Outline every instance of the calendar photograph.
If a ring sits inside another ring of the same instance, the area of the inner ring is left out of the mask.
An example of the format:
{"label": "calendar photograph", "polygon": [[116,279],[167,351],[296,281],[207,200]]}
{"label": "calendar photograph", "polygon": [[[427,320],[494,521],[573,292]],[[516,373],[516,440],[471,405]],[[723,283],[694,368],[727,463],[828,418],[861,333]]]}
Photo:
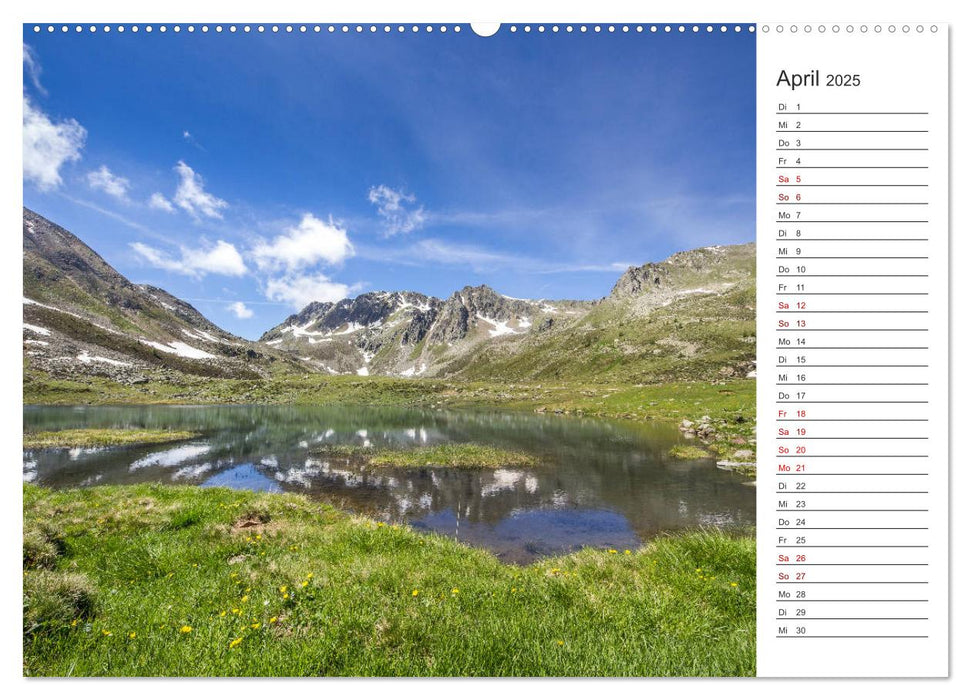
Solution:
{"label": "calendar photograph", "polygon": [[29,24],[23,24],[23,383],[23,672],[25,676],[330,677],[753,676],[756,672],[756,27],[751,25],[504,24],[487,32],[467,24]]}

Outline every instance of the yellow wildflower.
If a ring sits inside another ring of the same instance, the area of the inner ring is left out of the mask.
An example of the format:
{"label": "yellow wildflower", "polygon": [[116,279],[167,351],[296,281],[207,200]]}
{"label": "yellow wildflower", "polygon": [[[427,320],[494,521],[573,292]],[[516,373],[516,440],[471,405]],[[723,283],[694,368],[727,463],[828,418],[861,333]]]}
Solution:
{"label": "yellow wildflower", "polygon": [[612,554],[616,554],[619,552],[615,549],[609,549],[608,552]]}
{"label": "yellow wildflower", "polygon": [[625,555],[629,555],[632,553],[631,550],[627,549],[625,549],[624,552]]}
{"label": "yellow wildflower", "polygon": [[241,602],[245,603],[246,602],[249,600],[249,595],[243,595],[241,598]]}
{"label": "yellow wildflower", "polygon": [[188,625],[184,625],[180,628],[180,632],[184,634],[187,634],[191,632],[193,628]]}
{"label": "yellow wildflower", "polygon": [[301,587],[306,587],[309,585],[309,581],[306,580],[301,583]]}
{"label": "yellow wildflower", "polygon": [[731,582],[730,585],[732,587],[738,587],[738,583],[736,582]]}
{"label": "yellow wildflower", "polygon": [[287,586],[285,585],[283,585],[279,587],[279,592],[282,593],[286,593],[287,591]]}
{"label": "yellow wildflower", "polygon": [[452,590],[451,588],[451,593],[454,595],[459,593],[459,589],[457,588],[453,588]]}
{"label": "yellow wildflower", "polygon": [[269,619],[269,623],[272,624],[276,623],[278,619],[278,618],[274,616]]}
{"label": "yellow wildflower", "polygon": [[128,636],[129,639],[135,639],[136,637],[136,632],[130,632]]}
{"label": "yellow wildflower", "polygon": [[235,639],[230,642],[229,647],[230,649],[234,648],[239,645],[240,645],[244,638],[240,637]]}
{"label": "yellow wildflower", "polygon": [[259,628],[260,627],[260,623],[256,622],[250,625],[251,628],[254,629],[254,630]]}
{"label": "yellow wildflower", "polygon": [[110,631],[103,629],[101,633],[105,636],[111,636],[112,634]]}
{"label": "yellow wildflower", "polygon": [[562,640],[558,640],[557,643],[560,646],[562,646],[566,643]]}
{"label": "yellow wildflower", "polygon": [[417,597],[419,593],[418,589],[414,589],[412,592],[412,597]]}

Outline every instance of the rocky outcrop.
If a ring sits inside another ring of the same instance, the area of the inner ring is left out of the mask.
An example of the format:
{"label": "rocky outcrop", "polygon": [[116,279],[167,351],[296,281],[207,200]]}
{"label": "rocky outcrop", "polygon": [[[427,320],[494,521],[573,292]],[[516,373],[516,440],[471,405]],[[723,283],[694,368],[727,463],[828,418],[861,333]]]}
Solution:
{"label": "rocky outcrop", "polygon": [[645,297],[655,297],[660,302],[667,301],[679,295],[694,293],[717,292],[747,279],[754,278],[755,269],[754,244],[726,246],[712,246],[676,253],[662,262],[650,262],[638,267],[629,267],[613,287],[609,298],[615,300],[628,300]]}

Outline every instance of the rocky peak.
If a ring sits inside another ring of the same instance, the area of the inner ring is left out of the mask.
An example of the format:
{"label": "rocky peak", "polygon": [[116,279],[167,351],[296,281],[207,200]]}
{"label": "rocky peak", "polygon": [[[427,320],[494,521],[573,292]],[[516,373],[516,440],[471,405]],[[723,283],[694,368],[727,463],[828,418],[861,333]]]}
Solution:
{"label": "rocky peak", "polygon": [[640,267],[631,267],[627,269],[616,283],[609,296],[617,298],[641,296],[662,287],[662,279],[667,276],[659,265],[647,264]]}
{"label": "rocky peak", "polygon": [[665,297],[683,291],[725,283],[736,282],[741,278],[754,275],[754,243],[728,246],[712,246],[675,253],[662,262],[650,262],[638,267],[628,268],[613,287],[610,297],[614,299],[627,299],[650,295]]}
{"label": "rocky peak", "polygon": [[533,301],[513,298],[502,295],[486,285],[467,286],[452,294],[443,304],[429,333],[429,340],[433,343],[449,343],[465,338],[481,319],[493,323],[503,323],[518,319],[529,318],[538,313],[539,305]]}
{"label": "rocky peak", "polygon": [[414,292],[388,292],[376,291],[334,302],[312,302],[299,312],[288,317],[284,322],[263,334],[261,341],[272,340],[297,327],[304,332],[330,332],[379,327],[399,312],[410,313],[412,317],[432,311],[441,304],[441,300]]}

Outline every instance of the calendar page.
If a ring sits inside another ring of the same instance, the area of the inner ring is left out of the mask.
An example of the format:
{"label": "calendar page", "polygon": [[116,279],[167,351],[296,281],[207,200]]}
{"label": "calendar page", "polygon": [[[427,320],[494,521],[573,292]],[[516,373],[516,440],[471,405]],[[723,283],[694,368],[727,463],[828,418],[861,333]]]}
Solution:
{"label": "calendar page", "polygon": [[26,12],[15,24],[20,51],[17,200],[21,248],[4,257],[23,289],[7,320],[21,334],[7,345],[22,405],[7,409],[22,468],[12,511],[22,535],[22,627],[11,655],[28,691],[49,692],[51,677],[947,678],[950,674],[950,47],[947,21],[811,21],[746,16],[746,21],[622,21],[540,20],[472,23],[399,10],[364,22],[308,5],[302,13],[186,16]]}

